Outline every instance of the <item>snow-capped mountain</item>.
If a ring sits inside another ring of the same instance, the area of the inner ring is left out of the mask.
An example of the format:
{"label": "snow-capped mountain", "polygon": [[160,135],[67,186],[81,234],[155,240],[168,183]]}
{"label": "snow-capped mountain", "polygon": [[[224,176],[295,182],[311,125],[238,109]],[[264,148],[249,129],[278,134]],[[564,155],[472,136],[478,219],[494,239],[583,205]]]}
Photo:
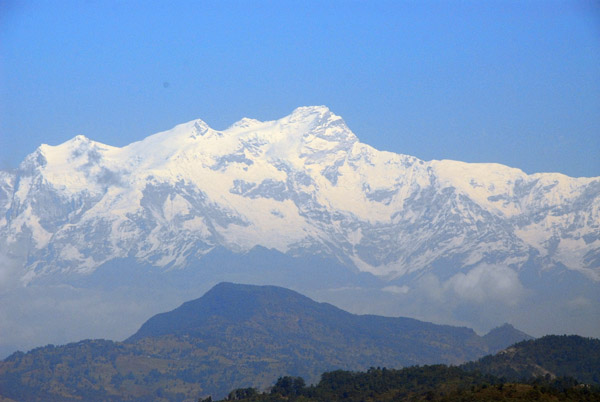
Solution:
{"label": "snow-capped mountain", "polygon": [[380,151],[360,142],[341,119],[325,107],[302,107],[280,120],[263,122],[245,118],[223,131],[214,130],[198,119],[121,148],[100,144],[80,135],[58,146],[42,145],[27,157],[16,171],[0,172],[0,252],[22,262],[25,282],[52,272],[86,273],[115,258],[128,258],[167,269],[184,268],[219,246],[240,254],[258,245],[294,256],[313,254],[333,257],[344,265],[391,280],[444,267],[449,275],[463,269],[488,264],[502,265],[514,270],[575,270],[594,281],[600,281],[600,178],[573,178],[555,173],[526,174],[520,170],[497,164],[473,164],[447,160],[426,162],[410,156]]}

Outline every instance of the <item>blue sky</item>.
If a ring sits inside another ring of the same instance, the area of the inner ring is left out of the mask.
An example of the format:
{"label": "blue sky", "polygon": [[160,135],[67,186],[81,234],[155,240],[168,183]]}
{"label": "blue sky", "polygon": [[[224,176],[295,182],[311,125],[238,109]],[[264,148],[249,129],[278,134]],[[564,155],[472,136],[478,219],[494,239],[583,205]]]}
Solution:
{"label": "blue sky", "polygon": [[498,162],[523,169],[527,173],[555,171],[574,176],[600,176],[600,4],[596,1],[263,1],[38,1],[4,0],[0,5],[0,168],[13,168],[41,143],[56,145],[80,134],[111,145],[122,146],[196,117],[221,130],[243,117],[269,120],[283,117],[300,105],[325,105],[344,119],[360,140],[379,149],[412,155],[424,159],[453,159],[471,162]]}

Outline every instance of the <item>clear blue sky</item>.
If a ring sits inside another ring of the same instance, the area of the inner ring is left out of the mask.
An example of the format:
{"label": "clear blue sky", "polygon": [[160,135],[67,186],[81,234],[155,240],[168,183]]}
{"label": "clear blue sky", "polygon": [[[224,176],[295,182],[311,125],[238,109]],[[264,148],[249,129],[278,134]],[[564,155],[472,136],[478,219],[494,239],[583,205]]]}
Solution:
{"label": "clear blue sky", "polygon": [[573,176],[600,176],[600,3],[596,1],[441,1],[259,1],[138,1],[84,0],[68,1],[3,0],[0,4],[0,168],[13,168],[41,143],[59,144],[78,134],[118,147],[199,117],[216,129],[223,129],[243,117],[269,120],[285,116],[298,106],[325,104],[342,117],[361,140],[379,149],[412,155],[424,159],[453,159],[471,162],[498,162],[523,169],[527,173],[557,171]]}

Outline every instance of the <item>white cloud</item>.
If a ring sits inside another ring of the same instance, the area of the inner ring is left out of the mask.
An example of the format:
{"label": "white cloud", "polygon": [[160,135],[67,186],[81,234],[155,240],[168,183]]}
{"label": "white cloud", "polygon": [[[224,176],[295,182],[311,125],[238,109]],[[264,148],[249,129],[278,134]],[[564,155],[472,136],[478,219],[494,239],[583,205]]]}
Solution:
{"label": "white cloud", "polygon": [[424,293],[429,299],[436,301],[443,301],[445,297],[444,292],[444,288],[438,277],[431,273],[428,273],[419,279],[418,287],[420,292]]}
{"label": "white cloud", "polygon": [[382,289],[383,291],[388,292],[395,294],[406,294],[410,291],[409,287],[405,285],[401,286],[394,285],[390,285],[383,288]]}
{"label": "white cloud", "polygon": [[20,266],[17,261],[10,258],[0,253],[0,295],[5,292],[15,287],[20,285],[19,276],[20,270]]}
{"label": "white cloud", "polygon": [[573,308],[577,308],[586,307],[592,306],[592,301],[584,297],[580,296],[568,301],[567,305]]}
{"label": "white cloud", "polygon": [[488,301],[495,301],[512,306],[517,305],[523,296],[525,291],[519,279],[517,272],[506,266],[492,265],[482,264],[472,269],[466,273],[457,273],[444,283],[444,290],[453,292],[461,298],[470,301],[481,303]]}

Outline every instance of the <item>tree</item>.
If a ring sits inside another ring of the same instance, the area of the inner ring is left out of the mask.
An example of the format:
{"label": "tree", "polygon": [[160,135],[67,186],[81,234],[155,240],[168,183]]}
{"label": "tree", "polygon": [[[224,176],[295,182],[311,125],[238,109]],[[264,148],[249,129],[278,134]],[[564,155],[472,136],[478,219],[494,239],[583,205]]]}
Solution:
{"label": "tree", "polygon": [[306,385],[304,379],[301,377],[297,377],[285,376],[279,378],[276,383],[271,390],[271,394],[278,394],[284,396],[296,396],[301,395],[304,390]]}
{"label": "tree", "polygon": [[237,400],[241,400],[254,397],[258,395],[258,391],[254,388],[239,388],[229,393],[227,400],[233,401]]}

